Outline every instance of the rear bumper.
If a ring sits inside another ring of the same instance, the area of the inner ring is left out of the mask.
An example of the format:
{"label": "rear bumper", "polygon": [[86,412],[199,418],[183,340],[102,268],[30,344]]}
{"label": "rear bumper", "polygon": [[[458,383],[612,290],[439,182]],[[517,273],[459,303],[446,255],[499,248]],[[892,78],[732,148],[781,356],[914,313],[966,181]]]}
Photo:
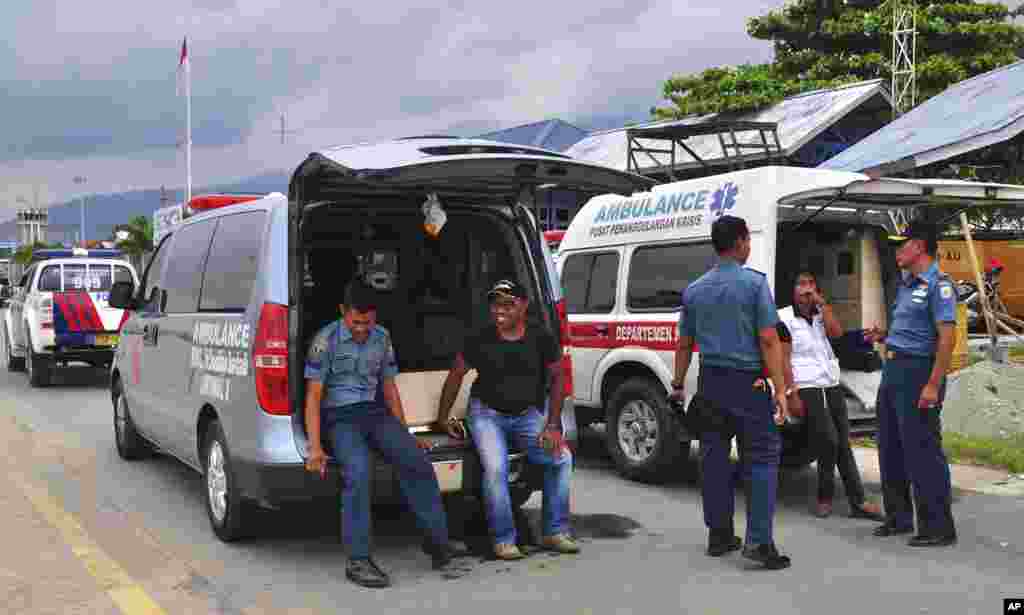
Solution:
{"label": "rear bumper", "polygon": [[115,348],[105,347],[87,348],[61,349],[50,346],[45,348],[44,356],[49,357],[55,360],[64,361],[101,362],[108,363],[112,362],[115,352]]}
{"label": "rear bumper", "polygon": [[[303,463],[271,464],[235,459],[237,477],[244,496],[267,506],[274,507],[323,498],[337,497],[340,492],[342,476],[338,464],[332,459],[325,479],[306,471]],[[482,469],[477,455],[471,446],[448,448],[439,446],[428,453],[428,457],[433,466],[442,494],[464,494],[471,495],[479,493],[482,485]],[[397,481],[392,467],[380,457],[374,457],[373,489],[374,499],[393,499],[399,496]],[[537,488],[535,477],[527,475],[524,455],[515,452],[511,457],[509,479],[510,485],[516,488]]]}

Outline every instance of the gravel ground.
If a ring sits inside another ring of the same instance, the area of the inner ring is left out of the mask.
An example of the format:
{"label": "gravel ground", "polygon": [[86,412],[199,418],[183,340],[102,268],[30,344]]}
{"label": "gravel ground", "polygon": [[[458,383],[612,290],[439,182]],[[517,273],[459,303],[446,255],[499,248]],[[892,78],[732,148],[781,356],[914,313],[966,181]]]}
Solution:
{"label": "gravel ground", "polygon": [[1012,364],[1002,364],[984,361],[960,371],[950,377],[942,413],[944,430],[982,437],[1004,437],[1024,432],[1024,366]]}

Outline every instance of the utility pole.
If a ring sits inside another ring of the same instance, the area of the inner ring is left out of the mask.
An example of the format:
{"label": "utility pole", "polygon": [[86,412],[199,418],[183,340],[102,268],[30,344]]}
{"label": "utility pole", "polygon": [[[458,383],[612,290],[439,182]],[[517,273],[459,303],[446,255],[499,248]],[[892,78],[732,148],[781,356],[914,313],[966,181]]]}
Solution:
{"label": "utility pole", "polygon": [[916,103],[916,0],[890,0],[893,8],[892,49],[891,75],[892,79],[891,91],[893,106],[894,119],[913,108]]}
{"label": "utility pole", "polygon": [[[85,225],[85,196],[84,193],[80,196],[81,202],[80,238],[83,247],[85,247],[86,236]],[[77,185],[81,185],[86,183],[86,178],[82,176],[75,176],[73,179],[73,183]]]}
{"label": "utility pole", "polygon": [[282,146],[285,144],[286,135],[292,134],[298,131],[294,130],[286,130],[285,119],[284,114],[280,114],[280,128],[276,131],[280,136]]}

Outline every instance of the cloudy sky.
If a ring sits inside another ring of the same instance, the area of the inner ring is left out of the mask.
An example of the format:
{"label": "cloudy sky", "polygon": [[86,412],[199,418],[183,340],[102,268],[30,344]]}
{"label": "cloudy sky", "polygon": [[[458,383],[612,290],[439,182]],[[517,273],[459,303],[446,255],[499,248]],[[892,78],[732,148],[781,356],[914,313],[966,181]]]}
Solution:
{"label": "cloudy sky", "polygon": [[[669,74],[693,72],[718,64],[768,60],[771,47],[745,35],[745,19],[781,5],[783,0],[590,0],[578,3],[526,0],[503,2],[340,2],[333,0],[177,0],[173,2],[106,0],[35,0],[3,3],[0,14],[3,49],[0,55],[0,103],[5,147],[0,148],[0,220],[12,218],[14,209],[38,198],[42,206],[79,195],[184,184],[184,151],[176,146],[184,136],[184,99],[176,96],[176,72],[182,37],[187,35],[193,70],[193,185],[228,182],[269,171],[294,168],[309,151],[326,145],[455,130],[467,135],[553,117],[582,122],[600,115],[638,115],[660,101],[660,84]],[[282,113],[288,133],[283,146],[278,132]]]}

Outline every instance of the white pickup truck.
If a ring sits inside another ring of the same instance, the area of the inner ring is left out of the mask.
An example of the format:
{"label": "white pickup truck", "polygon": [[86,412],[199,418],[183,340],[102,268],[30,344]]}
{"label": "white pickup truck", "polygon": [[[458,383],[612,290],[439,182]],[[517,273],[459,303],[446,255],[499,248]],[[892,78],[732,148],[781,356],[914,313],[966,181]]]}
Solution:
{"label": "white pickup truck", "polygon": [[130,263],[118,257],[120,253],[114,250],[39,250],[14,289],[0,326],[0,358],[11,372],[26,369],[32,386],[41,387],[50,385],[53,368],[77,361],[97,367],[108,366],[112,361],[125,311],[108,306],[109,291],[115,281],[126,281],[138,286],[138,275]]}

